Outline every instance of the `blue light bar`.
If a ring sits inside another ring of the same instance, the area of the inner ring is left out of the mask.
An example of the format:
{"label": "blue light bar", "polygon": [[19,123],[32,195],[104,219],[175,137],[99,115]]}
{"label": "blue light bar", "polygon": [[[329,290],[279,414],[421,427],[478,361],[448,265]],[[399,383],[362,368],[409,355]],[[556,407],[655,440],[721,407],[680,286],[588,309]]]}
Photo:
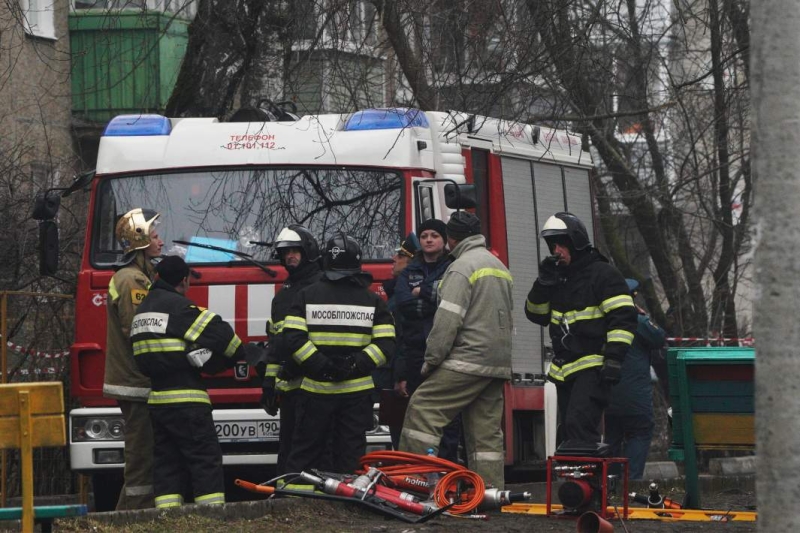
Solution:
{"label": "blue light bar", "polygon": [[428,128],[429,124],[426,116],[421,110],[412,108],[386,108],[384,109],[368,109],[356,112],[349,118],[344,128],[347,131],[394,129],[401,129],[411,127],[421,127]]}
{"label": "blue light bar", "polygon": [[136,115],[121,115],[114,118],[108,123],[104,131],[103,136],[150,136],[169,135],[171,130],[171,123],[169,118],[160,115],[152,114],[138,114]]}

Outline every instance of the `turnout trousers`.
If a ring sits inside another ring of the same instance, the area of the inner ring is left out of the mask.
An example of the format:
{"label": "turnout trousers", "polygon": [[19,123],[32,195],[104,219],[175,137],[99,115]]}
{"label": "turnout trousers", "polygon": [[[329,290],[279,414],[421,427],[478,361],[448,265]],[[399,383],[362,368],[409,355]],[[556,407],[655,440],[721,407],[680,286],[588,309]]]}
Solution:
{"label": "turnout trousers", "polygon": [[302,391],[297,395],[295,426],[291,449],[286,466],[287,472],[294,473],[314,468],[325,469],[332,457],[332,471],[340,473],[351,473],[360,467],[359,460],[366,452],[366,432],[373,427],[373,405],[370,391],[354,394],[315,394]]}
{"label": "turnout trousers", "polygon": [[223,504],[225,500],[221,449],[216,434],[210,406],[200,404],[190,406],[150,408],[155,442],[154,453],[154,480],[156,508],[180,506],[183,502],[183,495],[187,487],[187,481],[191,484],[194,504]]}
{"label": "turnout trousers", "polygon": [[118,400],[118,404],[122,412],[125,428],[124,456],[125,460],[124,473],[124,483],[115,510],[130,510],[152,508],[154,504],[153,469],[153,452],[154,442],[151,421],[148,407],[145,401],[136,401]]}
{"label": "turnout trousers", "polygon": [[565,382],[556,382],[557,390],[557,399],[561,442],[570,440],[593,444],[599,443],[601,439],[600,428],[603,412],[609,401],[609,387],[603,384],[600,377],[600,367],[593,367],[576,373],[575,377]]}
{"label": "turnout trousers", "polygon": [[461,412],[469,467],[481,476],[487,484],[500,489],[504,489],[504,445],[501,424],[504,404],[503,395],[504,379],[464,374],[439,367],[421,384],[411,397],[404,421],[400,442],[400,450],[425,455],[430,448],[437,452],[446,426]]}
{"label": "turnout trousers", "polygon": [[293,435],[295,430],[296,408],[297,399],[300,393],[296,390],[280,392],[280,405],[279,414],[280,420],[279,449],[276,468],[277,475],[281,475],[287,473],[286,466],[291,447]]}

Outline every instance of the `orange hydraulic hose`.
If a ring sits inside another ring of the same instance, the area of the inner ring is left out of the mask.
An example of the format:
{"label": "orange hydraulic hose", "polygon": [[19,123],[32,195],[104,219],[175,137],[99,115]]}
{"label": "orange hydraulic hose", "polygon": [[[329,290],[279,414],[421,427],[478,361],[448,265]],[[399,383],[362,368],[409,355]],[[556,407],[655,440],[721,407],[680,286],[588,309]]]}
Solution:
{"label": "orange hydraulic hose", "polygon": [[370,466],[378,468],[388,475],[399,475],[404,474],[461,471],[468,470],[463,466],[444,459],[427,455],[423,455],[400,451],[376,451],[362,456],[360,462],[364,471]]}
{"label": "orange hydraulic hose", "polygon": [[275,488],[271,486],[265,485],[260,485],[240,479],[235,479],[234,484],[242,488],[251,492],[267,494],[274,494]]}
{"label": "orange hydraulic hose", "polygon": [[[455,497],[459,495],[459,501],[448,510],[453,514],[465,514],[470,512],[477,508],[483,500],[485,492],[485,484],[481,476],[474,472],[467,470],[451,472],[443,477],[436,486],[434,493],[434,500],[436,504],[440,508],[450,504]],[[463,485],[469,486],[466,490],[462,489],[460,495],[458,493],[458,481],[464,481]]]}
{"label": "orange hydraulic hose", "polygon": [[[448,510],[453,514],[466,514],[478,507],[484,498],[485,484],[483,480],[478,474],[467,469],[463,466],[441,458],[399,451],[378,451],[367,454],[359,460],[365,472],[370,467],[379,468],[390,480],[396,480],[398,476],[439,472],[446,473],[437,484],[434,493],[433,498],[438,507],[442,507],[450,504],[452,499],[458,497],[459,501]],[[458,494],[458,485],[460,481],[465,488]]]}

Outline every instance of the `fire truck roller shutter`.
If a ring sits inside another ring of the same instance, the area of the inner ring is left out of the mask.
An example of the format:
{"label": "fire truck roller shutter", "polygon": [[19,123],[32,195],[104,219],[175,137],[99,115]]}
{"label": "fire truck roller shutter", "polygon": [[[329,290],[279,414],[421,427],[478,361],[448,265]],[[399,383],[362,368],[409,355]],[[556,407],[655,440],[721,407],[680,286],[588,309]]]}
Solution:
{"label": "fire truck roller shutter", "polygon": [[594,223],[593,216],[591,192],[588,170],[579,168],[564,167],[564,187],[566,191],[566,210],[577,216],[585,224],[591,243],[595,245]]}
{"label": "fire truck roller shutter", "polygon": [[[534,193],[536,200],[536,216],[537,220],[536,231],[538,236],[548,218],[557,212],[564,211],[568,204],[565,200],[565,185],[563,167],[553,164],[533,163]],[[548,381],[545,385],[545,456],[553,455],[555,449],[556,441],[557,405],[557,397],[554,384]],[[538,277],[538,264],[549,252],[542,240],[537,238],[536,245],[538,256],[532,267]],[[551,342],[546,328],[541,328],[543,344],[550,346]]]}
{"label": "fire truck roller shutter", "polygon": [[512,345],[512,372],[522,374],[527,373],[542,374],[542,344],[543,328],[529,321],[525,316],[524,307],[528,292],[537,275],[537,247],[534,230],[536,224],[531,161],[503,156],[502,167],[509,268],[514,278],[514,282],[512,294],[514,303],[513,318],[515,333]]}

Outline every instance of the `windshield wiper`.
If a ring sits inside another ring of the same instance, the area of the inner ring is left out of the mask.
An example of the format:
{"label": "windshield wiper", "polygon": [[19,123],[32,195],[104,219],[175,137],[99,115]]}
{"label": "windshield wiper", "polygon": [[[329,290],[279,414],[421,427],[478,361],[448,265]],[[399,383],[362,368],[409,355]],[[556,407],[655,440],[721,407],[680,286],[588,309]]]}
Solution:
{"label": "windshield wiper", "polygon": [[264,265],[256,260],[250,254],[212,245],[180,240],[172,240],[173,243],[202,248],[231,254],[235,256],[240,257],[259,268],[271,277],[277,277],[277,272]]}

